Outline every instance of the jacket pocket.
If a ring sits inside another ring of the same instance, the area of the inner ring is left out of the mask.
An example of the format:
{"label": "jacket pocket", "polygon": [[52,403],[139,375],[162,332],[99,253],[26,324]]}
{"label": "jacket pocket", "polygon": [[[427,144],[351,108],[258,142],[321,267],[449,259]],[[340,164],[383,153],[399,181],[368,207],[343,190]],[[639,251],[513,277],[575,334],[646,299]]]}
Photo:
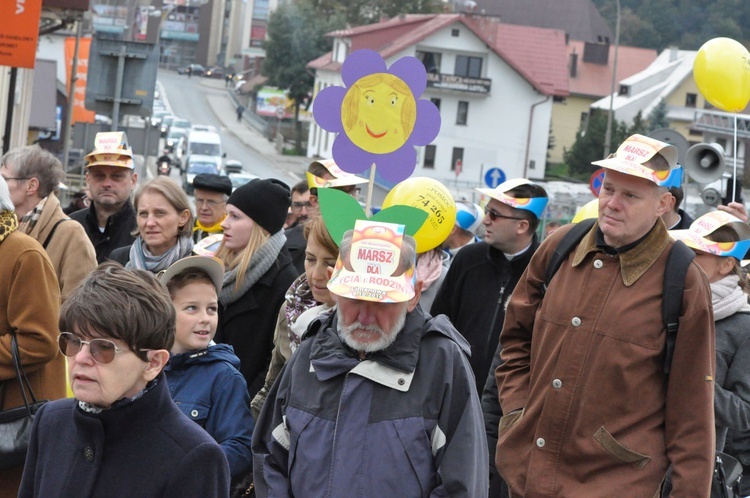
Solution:
{"label": "jacket pocket", "polygon": [[499,432],[513,427],[522,417],[525,409],[520,409],[522,410],[515,411],[509,414],[505,415],[500,418],[499,425]]}
{"label": "jacket pocket", "polygon": [[636,452],[620,444],[603,426],[595,432],[594,437],[605,450],[613,456],[623,462],[633,464],[641,470],[650,462],[651,457]]}
{"label": "jacket pocket", "polygon": [[177,402],[179,409],[189,418],[194,422],[198,423],[201,427],[205,426],[209,411],[209,405],[198,401],[186,401],[184,402]]}

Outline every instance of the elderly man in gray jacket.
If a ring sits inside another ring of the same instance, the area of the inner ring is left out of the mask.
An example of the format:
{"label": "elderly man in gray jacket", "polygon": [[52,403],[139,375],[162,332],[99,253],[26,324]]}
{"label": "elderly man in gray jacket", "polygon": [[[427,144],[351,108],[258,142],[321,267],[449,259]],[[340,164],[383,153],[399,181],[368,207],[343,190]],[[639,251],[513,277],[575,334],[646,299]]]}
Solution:
{"label": "elderly man in gray jacket", "polygon": [[467,356],[469,346],[444,315],[432,319],[417,307],[422,283],[415,281],[415,246],[413,238],[403,235],[403,225],[358,220],[355,230],[346,233],[340,248],[340,256],[327,287],[337,298],[335,313],[319,317],[311,325],[301,346],[290,360],[271,392],[260,416],[253,437],[255,486],[259,496],[373,497],[390,496],[426,497],[430,496],[487,497],[488,488],[486,440],[480,406]]}

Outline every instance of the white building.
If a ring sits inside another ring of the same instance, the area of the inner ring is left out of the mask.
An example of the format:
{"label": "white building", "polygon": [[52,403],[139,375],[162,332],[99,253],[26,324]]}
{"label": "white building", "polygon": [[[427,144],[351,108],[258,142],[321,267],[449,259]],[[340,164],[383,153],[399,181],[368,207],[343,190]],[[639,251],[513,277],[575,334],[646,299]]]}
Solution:
{"label": "white building", "polygon": [[[440,110],[442,124],[439,135],[430,146],[418,148],[418,163],[413,176],[429,176],[460,190],[483,184],[486,171],[499,167],[507,178],[521,177],[544,179],[553,98],[568,95],[565,36],[562,31],[531,27],[503,24],[495,19],[464,14],[401,15],[380,23],[329,33],[334,42],[332,51],[310,63],[308,67],[316,71],[315,92],[332,85],[344,86],[340,74],[342,63],[353,50],[368,48],[378,51],[388,65],[405,56],[415,56],[423,62],[428,71],[427,88],[421,98],[432,100]],[[331,149],[335,136],[313,123],[310,128],[307,156],[332,158]],[[456,163],[461,164],[460,175],[456,175]]]}

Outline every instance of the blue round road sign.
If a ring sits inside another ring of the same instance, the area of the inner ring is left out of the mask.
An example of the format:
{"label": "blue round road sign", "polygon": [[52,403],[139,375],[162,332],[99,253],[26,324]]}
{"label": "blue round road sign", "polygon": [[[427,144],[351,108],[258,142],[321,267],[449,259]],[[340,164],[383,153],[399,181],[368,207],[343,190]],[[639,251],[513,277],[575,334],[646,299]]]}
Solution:
{"label": "blue round road sign", "polygon": [[485,173],[484,180],[487,186],[491,188],[495,188],[506,180],[506,176],[504,172],[499,168],[491,168]]}
{"label": "blue round road sign", "polygon": [[591,175],[589,185],[590,183],[590,188],[593,194],[598,197],[601,189],[605,173],[605,170],[602,168],[600,168]]}

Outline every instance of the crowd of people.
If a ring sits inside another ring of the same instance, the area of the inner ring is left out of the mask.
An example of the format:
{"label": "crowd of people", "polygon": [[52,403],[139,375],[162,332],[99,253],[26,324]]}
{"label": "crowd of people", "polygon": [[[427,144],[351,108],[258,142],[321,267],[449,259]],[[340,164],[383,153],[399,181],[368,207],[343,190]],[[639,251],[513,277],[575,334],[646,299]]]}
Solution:
{"label": "crowd of people", "polygon": [[[587,224],[539,227],[550,198],[543,187],[527,179],[511,179],[492,189],[477,189],[484,204],[456,200],[456,223],[440,248],[418,254],[411,221],[358,219],[344,231],[331,230],[336,209],[321,210],[320,189],[335,189],[355,197],[367,180],[345,172],[331,161],[312,161],[305,180],[291,187],[276,179],[256,179],[234,190],[226,176],[196,175],[194,204],[176,182],[162,175],[139,185],[132,154],[121,136],[105,134],[86,158],[86,195],[66,214],[56,194],[64,173],[57,158],[35,145],[5,153],[0,168],[0,403],[3,409],[24,405],[11,354],[11,341],[17,340],[21,364],[36,399],[51,400],[36,412],[25,465],[0,470],[0,496],[313,496],[480,497],[569,496],[710,497],[717,450],[750,464],[750,284],[740,263],[750,247],[750,227],[744,207],[736,202],[693,220],[683,210],[676,148],[642,135],[632,135],[610,156],[594,164],[606,169],[595,218]],[[688,254],[679,288],[664,288],[673,253]],[[663,309],[667,300],[679,303],[679,320],[667,324]],[[750,495],[750,483],[740,481],[742,496]]]}

